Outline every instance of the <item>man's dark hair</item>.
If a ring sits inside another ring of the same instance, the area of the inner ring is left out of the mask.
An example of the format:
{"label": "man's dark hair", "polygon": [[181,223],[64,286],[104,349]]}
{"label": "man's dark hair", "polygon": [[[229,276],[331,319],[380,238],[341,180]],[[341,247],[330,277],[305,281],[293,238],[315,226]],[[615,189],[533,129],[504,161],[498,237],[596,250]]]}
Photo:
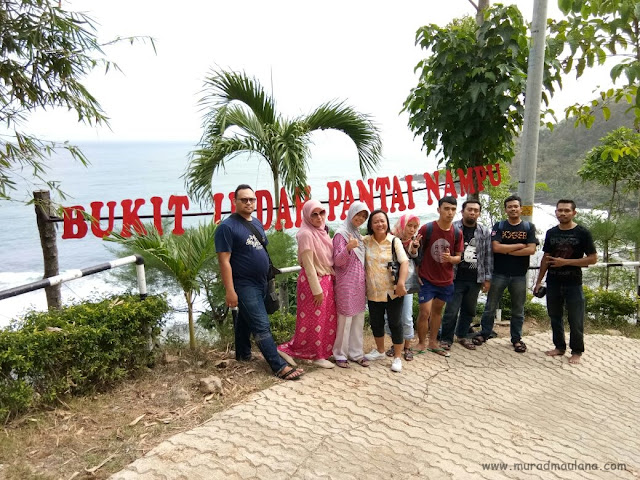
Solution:
{"label": "man's dark hair", "polygon": [[466,200],[462,205],[462,210],[464,211],[467,205],[471,203],[475,203],[478,204],[480,212],[482,210],[482,206],[479,200]]}
{"label": "man's dark hair", "polygon": [[389,220],[387,214],[384,210],[380,209],[376,209],[369,215],[367,223],[367,232],[369,235],[373,235],[372,224],[372,220],[375,214],[381,213],[384,214],[387,224],[387,233],[390,233],[390,229]]}
{"label": "man's dark hair", "polygon": [[522,200],[520,196],[516,195],[511,195],[505,199],[504,202],[504,208],[506,209],[508,203],[512,201],[517,201],[519,202],[519,206],[522,206]]}
{"label": "man's dark hair", "polygon": [[446,196],[439,199],[438,203],[438,207],[442,206],[443,203],[446,203],[451,204],[457,206],[457,200],[452,196]]}
{"label": "man's dark hair", "polygon": [[245,189],[249,189],[253,191],[252,187],[251,187],[247,184],[240,184],[235,190],[234,194],[234,198],[238,196],[237,195],[238,191]]}
{"label": "man's dark hair", "polygon": [[576,209],[576,204],[573,200],[567,199],[561,199],[557,201],[556,207],[557,209],[558,205],[562,203],[567,204],[571,204],[572,210],[575,211]]}

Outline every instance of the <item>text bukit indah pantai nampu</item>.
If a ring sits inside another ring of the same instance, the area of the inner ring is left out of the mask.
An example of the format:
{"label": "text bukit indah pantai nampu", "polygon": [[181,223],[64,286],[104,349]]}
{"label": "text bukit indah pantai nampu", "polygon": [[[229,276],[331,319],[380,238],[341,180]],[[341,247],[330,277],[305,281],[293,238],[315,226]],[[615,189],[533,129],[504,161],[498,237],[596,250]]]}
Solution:
{"label": "text bukit indah pantai nampu", "polygon": [[[414,175],[405,175],[401,180],[396,176],[354,181],[332,181],[327,183],[328,197],[328,220],[345,219],[350,205],[358,199],[366,204],[372,212],[376,207],[392,213],[415,209]],[[426,200],[429,206],[444,196],[460,196],[483,191],[487,181],[493,186],[501,184],[501,177],[499,163],[456,170],[458,181],[454,181],[451,171],[424,173]],[[64,208],[62,239],[84,238],[89,231],[99,239],[110,234],[114,229],[118,204],[114,200],[106,203],[108,213],[106,217],[102,216],[105,203],[101,201],[90,202],[89,209],[79,205]],[[311,197],[311,188],[307,187],[304,198],[291,201],[282,187],[275,219],[275,229],[299,227],[301,223],[301,210],[305,200]],[[140,234],[146,233],[139,211],[146,203],[145,199],[125,199],[120,202],[122,228],[119,233],[124,237],[130,237],[133,230]],[[184,213],[189,210],[189,198],[185,195],[173,195],[168,198],[167,206],[175,220],[171,234],[180,235],[184,234],[183,221]],[[256,215],[266,230],[272,226],[274,218],[274,205],[272,193],[267,190],[256,190],[257,204]],[[226,206],[230,212],[234,211],[234,191],[225,196],[222,192],[213,194],[214,221],[219,222]],[[155,196],[148,199],[153,209],[153,222],[158,233],[163,234],[162,218],[168,214],[162,214],[163,198]],[[107,225],[103,227],[101,220],[107,220]],[[292,217],[292,205],[296,207]],[[374,204],[378,198],[379,205]]]}

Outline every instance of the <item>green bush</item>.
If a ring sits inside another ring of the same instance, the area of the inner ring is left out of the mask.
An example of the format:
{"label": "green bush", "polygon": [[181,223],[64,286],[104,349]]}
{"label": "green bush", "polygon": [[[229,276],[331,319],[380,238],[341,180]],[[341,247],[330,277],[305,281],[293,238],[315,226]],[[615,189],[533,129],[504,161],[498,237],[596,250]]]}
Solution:
{"label": "green bush", "polygon": [[627,323],[627,318],[636,314],[638,303],[625,294],[614,290],[592,289],[588,287],[584,287],[584,291],[586,306],[586,316],[589,321],[596,324],[607,325],[614,325],[623,323]]}
{"label": "green bush", "polygon": [[279,311],[269,316],[270,318],[271,330],[276,344],[284,343],[290,340],[295,332],[296,319],[296,315],[291,313],[283,313]]}
{"label": "green bush", "polygon": [[86,303],[70,306],[58,311],[29,313],[21,320],[13,324],[10,329],[0,331],[0,418],[14,415],[32,406],[52,403],[58,396],[68,394],[84,394],[103,389],[126,377],[130,373],[152,362],[151,339],[158,333],[169,308],[165,298],[153,296],[141,301],[137,296],[114,296],[95,303]]}

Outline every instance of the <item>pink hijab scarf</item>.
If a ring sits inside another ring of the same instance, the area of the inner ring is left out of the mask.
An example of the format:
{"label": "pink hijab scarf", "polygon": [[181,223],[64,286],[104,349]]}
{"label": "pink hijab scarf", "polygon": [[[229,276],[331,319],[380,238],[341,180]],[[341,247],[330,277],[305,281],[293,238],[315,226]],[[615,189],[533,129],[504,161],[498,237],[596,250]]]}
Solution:
{"label": "pink hijab scarf", "polygon": [[401,216],[395,224],[393,228],[392,233],[399,238],[402,242],[404,246],[408,245],[408,244],[411,239],[404,239],[404,231],[407,224],[413,220],[418,221],[418,228],[420,225],[420,218],[413,214],[406,214]]}
{"label": "pink hijab scarf", "polygon": [[312,211],[318,208],[325,209],[318,200],[309,200],[304,205],[302,209],[302,223],[300,228],[296,235],[298,246],[298,260],[302,265],[301,253],[307,250],[312,250],[321,265],[327,267],[333,266],[333,244],[325,228],[324,218],[320,227],[316,228],[311,222],[311,215]]}

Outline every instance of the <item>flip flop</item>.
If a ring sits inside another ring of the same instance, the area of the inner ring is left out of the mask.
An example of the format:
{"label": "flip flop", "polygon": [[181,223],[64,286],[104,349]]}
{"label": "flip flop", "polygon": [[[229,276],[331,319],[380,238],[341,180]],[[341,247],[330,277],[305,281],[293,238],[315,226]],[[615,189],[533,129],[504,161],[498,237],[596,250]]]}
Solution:
{"label": "flip flop", "polygon": [[444,357],[449,357],[452,355],[451,354],[442,348],[427,348],[427,351],[431,352]]}

